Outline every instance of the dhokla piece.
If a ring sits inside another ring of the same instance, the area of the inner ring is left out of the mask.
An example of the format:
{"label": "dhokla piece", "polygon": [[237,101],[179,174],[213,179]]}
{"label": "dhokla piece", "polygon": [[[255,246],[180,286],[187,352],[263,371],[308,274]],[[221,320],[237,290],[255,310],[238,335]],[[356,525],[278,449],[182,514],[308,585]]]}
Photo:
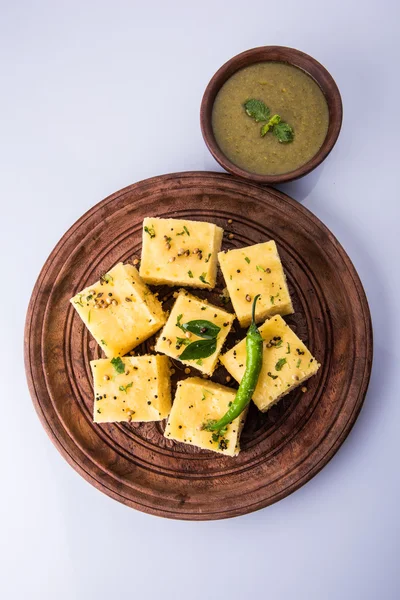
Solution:
{"label": "dhokla piece", "polygon": [[171,406],[170,375],[169,359],[165,356],[155,355],[107,359],[101,359],[90,361],[94,382],[95,399],[94,404],[94,421],[98,423],[109,422],[134,421],[138,422],[159,421],[169,416]]}
{"label": "dhokla piece", "polygon": [[[184,290],[180,290],[167,321],[157,340],[155,347],[156,351],[167,355],[174,359],[178,359],[186,365],[194,367],[203,373],[210,375],[212,374],[218,361],[218,357],[234,320],[234,315],[225,311],[190,294]],[[192,343],[204,339],[194,333],[185,332],[182,325],[195,320],[205,320],[220,328],[216,338],[215,351],[208,357],[189,360],[181,360],[180,356]]]}
{"label": "dhokla piece", "polygon": [[145,218],[143,222],[143,236],[140,274],[144,281],[150,284],[161,285],[182,285],[191,287],[213,289],[216,283],[217,263],[217,256],[221,246],[223,229],[213,224],[199,221],[153,218]]}
{"label": "dhokla piece", "polygon": [[240,436],[245,420],[247,411],[243,412],[240,416],[227,426],[225,431],[220,435],[202,429],[203,424],[210,420],[218,420],[225,414],[236,395],[236,391],[213,382],[196,377],[192,377],[178,383],[176,394],[164,434],[167,438],[231,456],[237,455],[240,450],[239,442]]}
{"label": "dhokla piece", "polygon": [[155,296],[141,279],[137,270],[133,265],[118,263],[97,282],[75,295],[70,301],[96,341],[102,348],[107,357],[122,356],[134,348],[159,330],[166,321],[166,317],[161,304]]}
{"label": "dhokla piece", "polygon": [[[292,390],[303,383],[318,371],[320,365],[303,343],[278,314],[265,322],[259,329],[264,341],[262,368],[253,397],[253,401],[260,410],[265,412],[285,395]],[[242,340],[219,359],[232,376],[240,383],[246,367],[246,341]]]}
{"label": "dhokla piece", "polygon": [[275,314],[286,315],[294,312],[284,272],[275,242],[271,241],[225,252],[219,252],[218,257],[221,268],[233,306],[241,326],[246,327],[251,323],[251,317],[252,301],[256,295],[260,294],[256,309],[256,322],[258,323]]}

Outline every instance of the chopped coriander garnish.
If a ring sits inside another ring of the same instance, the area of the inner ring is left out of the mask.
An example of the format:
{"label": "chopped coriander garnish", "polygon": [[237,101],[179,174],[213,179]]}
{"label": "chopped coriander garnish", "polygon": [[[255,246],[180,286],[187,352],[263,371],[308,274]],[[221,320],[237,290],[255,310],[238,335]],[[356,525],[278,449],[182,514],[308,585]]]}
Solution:
{"label": "chopped coriander garnish", "polygon": [[102,345],[107,346],[107,344],[105,340],[103,339],[100,340]]}
{"label": "chopped coriander garnish", "polygon": [[186,233],[190,238],[190,233],[186,226],[183,226],[183,231],[176,233],[177,236],[180,236],[185,234]]}
{"label": "chopped coriander garnish", "polygon": [[275,369],[278,371],[280,371],[287,362],[286,358],[282,358],[278,360],[275,366]]}
{"label": "chopped coriander garnish", "polygon": [[281,339],[277,341],[275,345],[276,348],[278,348],[282,346],[283,342],[283,340]]}
{"label": "chopped coriander garnish", "polygon": [[250,260],[247,256],[243,258],[245,259],[245,260],[249,265],[251,261]]}
{"label": "chopped coriander garnish", "polygon": [[290,345],[287,341],[287,350],[286,354],[290,354],[291,352]]}
{"label": "chopped coriander garnish", "polygon": [[210,391],[204,388],[203,389],[203,395],[201,399],[202,401],[206,400],[206,394],[210,394],[213,395],[213,392]]}
{"label": "chopped coriander garnish", "polygon": [[297,361],[296,368],[299,368],[301,364],[302,360],[300,359]]}
{"label": "chopped coriander garnish", "polygon": [[186,332],[186,331],[183,326],[181,322],[181,320],[183,316],[184,315],[180,314],[177,317],[176,326],[180,328],[182,331]]}
{"label": "chopped coriander garnish", "polygon": [[273,373],[269,372],[266,374],[273,379],[277,379],[279,377],[277,376],[271,374]]}
{"label": "chopped coriander garnish", "polygon": [[127,393],[127,390],[131,387],[133,386],[133,382],[131,382],[125,386],[121,385],[120,387],[119,385],[119,390],[124,392]]}
{"label": "chopped coriander garnish", "polygon": [[149,235],[151,239],[155,237],[156,236],[154,226],[149,226],[151,227],[145,226],[144,229],[145,232]]}
{"label": "chopped coriander garnish", "polygon": [[124,373],[125,369],[125,365],[121,358],[122,357],[113,357],[110,362],[114,367],[117,372],[117,373],[121,374]]}
{"label": "chopped coriander garnish", "polygon": [[256,265],[256,270],[259,271],[265,272],[265,270],[262,266],[258,265]]}
{"label": "chopped coriander garnish", "polygon": [[275,303],[275,298],[278,298],[280,294],[279,293],[279,292],[274,296],[271,295],[270,298],[271,304],[274,305]]}
{"label": "chopped coriander garnish", "polygon": [[211,257],[211,253],[210,252],[205,260],[205,263],[208,263]]}
{"label": "chopped coriander garnish", "polygon": [[91,294],[87,296],[86,299],[88,301],[90,301],[93,297],[93,295]]}
{"label": "chopped coriander garnish", "polygon": [[196,362],[197,365],[202,366],[203,362],[202,359],[198,359]]}
{"label": "chopped coriander garnish", "polygon": [[186,338],[178,337],[176,339],[176,343],[177,349],[181,347],[182,345],[186,345],[190,344],[190,340],[185,337]]}
{"label": "chopped coriander garnish", "polygon": [[77,304],[82,307],[84,306],[82,300],[83,296],[84,295],[80,294],[78,295],[78,299],[73,303]]}
{"label": "chopped coriander garnish", "polygon": [[89,309],[88,316],[88,323],[90,323],[91,319],[91,312]]}
{"label": "chopped coriander garnish", "polygon": [[199,278],[204,284],[211,285],[207,280],[206,282],[205,276],[206,278],[206,273],[202,273]]}
{"label": "chopped coriander garnish", "polygon": [[188,276],[191,278],[193,278],[194,277],[192,272],[190,269],[188,272]]}
{"label": "chopped coriander garnish", "polygon": [[100,277],[100,282],[101,284],[106,283],[110,283],[113,281],[113,277],[110,274],[106,273]]}

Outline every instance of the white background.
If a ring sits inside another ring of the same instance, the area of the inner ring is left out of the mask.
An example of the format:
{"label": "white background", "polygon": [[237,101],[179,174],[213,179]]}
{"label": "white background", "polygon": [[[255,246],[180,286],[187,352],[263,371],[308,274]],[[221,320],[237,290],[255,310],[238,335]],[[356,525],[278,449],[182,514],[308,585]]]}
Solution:
{"label": "white background", "polygon": [[[153,1],[0,1],[0,63],[1,283],[1,395],[0,596],[6,600],[95,600],[128,598],[177,600],[270,598],[276,600],[395,600],[400,597],[399,554],[400,477],[399,473],[400,405],[398,390],[399,362],[399,258],[399,79],[398,11],[395,0],[280,1],[276,3],[254,0]],[[364,408],[349,438],[328,466],[302,489],[272,507],[244,517],[218,522],[191,523],[170,521],[135,512],[98,492],[80,477],[55,450],[38,421],[27,390],[22,357],[24,317],[32,288],[43,262],[66,229],[85,211],[114,191],[149,176],[183,170],[219,170],[202,141],[199,125],[199,106],[206,83],[221,64],[241,50],[268,44],[290,45],[311,54],[328,68],[342,92],[345,122],[338,143],[324,165],[303,180],[282,188],[314,212],[334,232],[350,255],[364,283],[374,320],[375,356],[372,379]]]}

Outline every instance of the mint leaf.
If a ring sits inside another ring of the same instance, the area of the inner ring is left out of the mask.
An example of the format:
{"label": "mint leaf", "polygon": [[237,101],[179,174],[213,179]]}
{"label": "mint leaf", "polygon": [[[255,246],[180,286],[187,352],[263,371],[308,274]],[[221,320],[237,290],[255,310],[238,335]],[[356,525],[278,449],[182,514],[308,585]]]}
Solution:
{"label": "mint leaf", "polygon": [[273,132],[278,139],[279,143],[288,143],[293,141],[294,137],[294,132],[292,128],[288,123],[282,121],[273,126]]}
{"label": "mint leaf", "polygon": [[269,130],[276,125],[281,122],[281,117],[276,114],[271,117],[267,123],[263,125],[260,131],[261,136],[264,137]]}
{"label": "mint leaf", "polygon": [[121,358],[122,357],[114,357],[116,358],[112,358],[110,362],[114,367],[117,372],[117,373],[121,374],[124,373],[125,369],[125,367],[124,363]]}
{"label": "mint leaf", "polygon": [[198,340],[188,345],[179,357],[182,360],[196,360],[209,357],[216,351],[216,347],[217,343],[216,338],[211,339],[204,339]]}
{"label": "mint leaf", "polygon": [[269,119],[270,111],[263,101],[254,99],[249,99],[244,103],[244,108],[248,116],[252,118],[257,122],[263,121],[267,121]]}

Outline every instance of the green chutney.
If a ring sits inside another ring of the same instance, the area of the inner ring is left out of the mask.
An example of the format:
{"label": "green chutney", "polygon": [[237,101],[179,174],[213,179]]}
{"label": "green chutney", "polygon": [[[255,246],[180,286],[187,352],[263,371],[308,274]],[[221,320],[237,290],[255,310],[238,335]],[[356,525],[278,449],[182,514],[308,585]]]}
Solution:
{"label": "green chutney", "polygon": [[[246,171],[261,175],[273,175],[289,173],[308,162],[318,151],[322,145],[327,133],[329,122],[329,113],[327,103],[323,93],[317,83],[301,69],[282,62],[271,62],[253,64],[238,71],[227,80],[218,93],[214,103],[212,115],[212,125],[216,141],[221,150],[231,162]],[[263,123],[258,123],[247,115],[243,106],[248,99],[262,100],[270,110],[271,115],[277,114],[294,129],[294,141],[287,143],[280,143],[275,135],[270,131],[262,138],[259,131]]]}

